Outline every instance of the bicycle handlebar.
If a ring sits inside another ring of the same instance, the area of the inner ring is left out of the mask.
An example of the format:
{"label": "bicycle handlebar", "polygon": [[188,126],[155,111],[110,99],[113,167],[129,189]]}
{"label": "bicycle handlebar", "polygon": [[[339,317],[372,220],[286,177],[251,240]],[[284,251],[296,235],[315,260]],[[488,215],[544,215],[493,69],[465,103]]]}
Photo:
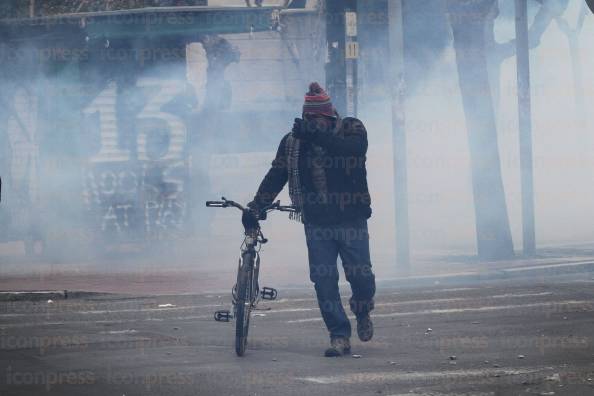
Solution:
{"label": "bicycle handlebar", "polygon": [[[247,210],[243,206],[231,200],[227,200],[225,197],[221,197],[221,201],[206,201],[206,207],[221,207],[225,208],[230,206],[238,208],[242,211]],[[280,205],[280,201],[276,201],[265,207],[261,209],[262,213],[266,212],[270,210],[278,210],[284,212],[295,212],[296,210],[294,206],[286,206]]]}
{"label": "bicycle handlebar", "polygon": [[229,200],[228,200],[224,197],[220,198],[223,200],[219,201],[207,201],[206,204],[207,207],[228,207],[230,206],[235,207],[243,211],[246,209],[241,205],[233,201]]}
{"label": "bicycle handlebar", "polygon": [[278,205],[275,209],[280,211],[283,212],[296,212],[296,208],[293,206],[284,206]]}

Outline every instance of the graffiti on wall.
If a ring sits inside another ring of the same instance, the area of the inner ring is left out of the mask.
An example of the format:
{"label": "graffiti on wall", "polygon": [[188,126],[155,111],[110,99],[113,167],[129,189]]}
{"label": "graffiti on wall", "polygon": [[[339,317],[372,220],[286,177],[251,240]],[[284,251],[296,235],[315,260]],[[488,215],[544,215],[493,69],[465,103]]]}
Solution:
{"label": "graffiti on wall", "polygon": [[97,163],[85,171],[85,201],[90,211],[93,222],[105,235],[117,239],[135,239],[141,237],[149,239],[160,239],[184,234],[188,208],[187,199],[188,167],[184,161],[159,163],[139,162],[135,165],[131,163]]}
{"label": "graffiti on wall", "polygon": [[84,109],[83,114],[98,121],[100,148],[89,158],[84,174],[84,197],[92,222],[106,238],[115,240],[140,239],[165,239],[182,235],[187,231],[189,182],[189,167],[186,151],[187,138],[185,122],[179,115],[163,110],[177,97],[184,94],[185,82],[153,79],[139,79],[135,92],[151,93],[142,98],[143,105],[134,116],[134,140],[126,147],[122,147],[118,118],[118,90],[115,83],[111,83]]}

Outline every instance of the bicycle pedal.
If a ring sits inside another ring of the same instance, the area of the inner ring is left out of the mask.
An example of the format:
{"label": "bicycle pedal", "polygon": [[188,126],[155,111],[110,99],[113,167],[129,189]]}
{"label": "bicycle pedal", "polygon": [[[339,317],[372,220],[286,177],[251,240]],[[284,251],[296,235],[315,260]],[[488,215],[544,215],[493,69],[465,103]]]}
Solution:
{"label": "bicycle pedal", "polygon": [[261,298],[265,300],[275,300],[277,297],[277,290],[273,288],[263,287],[263,289],[261,291]]}
{"label": "bicycle pedal", "polygon": [[237,300],[237,284],[235,284],[232,289],[232,298],[233,304],[235,304]]}
{"label": "bicycle pedal", "polygon": [[232,317],[230,311],[226,310],[220,310],[215,312],[214,317],[215,321],[222,322],[229,322]]}

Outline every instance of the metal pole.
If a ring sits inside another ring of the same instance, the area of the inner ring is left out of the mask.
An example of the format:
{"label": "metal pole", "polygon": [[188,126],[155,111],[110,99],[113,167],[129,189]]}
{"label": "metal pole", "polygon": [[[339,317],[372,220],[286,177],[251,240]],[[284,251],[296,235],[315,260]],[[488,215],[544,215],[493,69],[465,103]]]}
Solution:
{"label": "metal pole", "polygon": [[325,0],[326,26],[326,31],[328,54],[328,59],[326,65],[326,87],[334,105],[340,115],[344,116],[347,112],[346,66],[345,51],[345,1],[341,0]]}
{"label": "metal pole", "polygon": [[29,9],[29,14],[30,18],[36,17],[35,16],[35,0],[30,0]]}
{"label": "metal pole", "polygon": [[345,12],[345,23],[346,73],[346,91],[347,111],[346,115],[357,117],[357,91],[358,87],[357,74],[358,45],[357,36],[357,11],[350,8]]}
{"label": "metal pole", "polygon": [[393,152],[395,221],[396,235],[396,250],[397,268],[399,272],[406,273],[410,272],[410,253],[409,248],[410,242],[409,227],[408,204],[407,159],[405,125],[405,95],[404,72],[404,40],[402,0],[388,0],[389,24],[389,41],[391,70],[389,69],[392,103]]}
{"label": "metal pole", "polygon": [[534,202],[533,173],[532,137],[531,114],[530,77],[529,52],[528,21],[527,14],[527,0],[515,0],[515,8],[516,16],[515,20],[516,36],[517,77],[518,95],[519,129],[520,157],[521,175],[522,207],[523,243],[524,254],[529,256],[535,254],[535,225]]}

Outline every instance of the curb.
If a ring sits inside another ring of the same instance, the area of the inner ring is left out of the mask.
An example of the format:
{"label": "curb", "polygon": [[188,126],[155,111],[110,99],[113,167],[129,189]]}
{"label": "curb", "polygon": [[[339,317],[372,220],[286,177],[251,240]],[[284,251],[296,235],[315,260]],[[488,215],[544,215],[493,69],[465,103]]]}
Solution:
{"label": "curb", "polygon": [[464,284],[506,280],[513,280],[532,279],[537,276],[554,276],[584,273],[594,273],[594,261],[578,263],[568,263],[533,266],[529,266],[481,272],[475,271],[454,274],[450,274],[422,276],[415,276],[380,279],[376,281],[379,285],[387,286],[410,287],[443,285],[452,286]]}
{"label": "curb", "polygon": [[91,292],[81,291],[72,291],[65,290],[61,291],[0,291],[0,302],[23,301],[32,301],[55,300],[61,300],[94,297],[110,295],[110,293]]}
{"label": "curb", "polygon": [[578,273],[594,272],[594,261],[587,261],[589,262],[569,263],[564,263],[544,265],[512,268],[505,269],[500,271],[507,277],[521,277],[529,275],[562,275]]}
{"label": "curb", "polygon": [[[394,277],[390,278],[376,278],[376,284],[381,287],[388,288],[409,288],[444,286],[457,286],[490,282],[535,279],[535,277],[560,276],[576,274],[594,274],[594,260],[585,262],[549,264],[528,266],[485,271],[470,271],[451,274]],[[58,300],[105,297],[122,295],[119,293],[76,291],[64,290],[60,291],[0,291],[0,302]],[[310,290],[311,284],[295,284],[279,285],[283,290]],[[205,294],[224,294],[226,290],[210,291]],[[349,286],[344,279],[339,285]]]}

